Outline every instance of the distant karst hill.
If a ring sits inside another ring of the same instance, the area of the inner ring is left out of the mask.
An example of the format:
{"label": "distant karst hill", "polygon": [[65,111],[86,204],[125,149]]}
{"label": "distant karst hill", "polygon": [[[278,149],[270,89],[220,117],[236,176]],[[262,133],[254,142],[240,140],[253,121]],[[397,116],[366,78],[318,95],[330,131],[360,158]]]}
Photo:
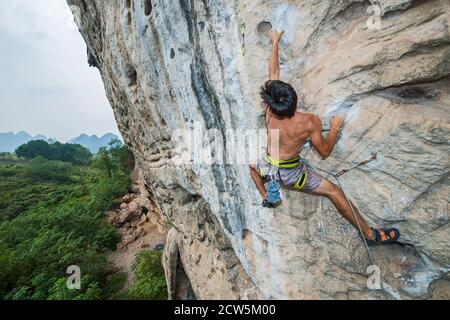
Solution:
{"label": "distant karst hill", "polygon": [[79,144],[89,149],[92,153],[96,153],[102,147],[106,147],[113,140],[120,140],[120,139],[117,135],[110,133],[108,133],[104,135],[100,137],[99,138],[96,134],[91,136],[84,134],[82,134],[78,137],[69,140],[68,143]]}
{"label": "distant karst hill", "polygon": [[[47,137],[43,135],[39,135],[33,136],[28,133],[24,131],[21,131],[17,133],[10,132],[4,133],[0,133],[0,152],[13,152],[21,145],[33,140],[37,140],[54,141],[55,139]],[[115,139],[120,139],[118,136],[112,133],[108,133],[100,137],[94,135],[90,136],[86,134],[82,134],[75,138],[69,140],[68,143],[79,144],[89,149],[92,153],[96,153],[102,147],[108,146],[109,142]]]}
{"label": "distant karst hill", "polygon": [[50,139],[42,135],[31,136],[30,134],[24,131],[21,131],[16,134],[12,132],[0,133],[0,152],[14,152],[17,147],[30,141],[35,140],[44,140],[48,141]]}

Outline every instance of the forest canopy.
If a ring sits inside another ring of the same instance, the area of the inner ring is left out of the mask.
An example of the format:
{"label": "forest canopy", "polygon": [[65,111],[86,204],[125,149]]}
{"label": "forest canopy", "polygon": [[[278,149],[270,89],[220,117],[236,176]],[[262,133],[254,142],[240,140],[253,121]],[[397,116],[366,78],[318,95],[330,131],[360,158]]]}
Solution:
{"label": "forest canopy", "polygon": [[39,157],[46,158],[44,159],[73,163],[71,164],[85,165],[89,164],[93,155],[88,149],[78,144],[65,144],[55,141],[57,142],[50,143],[44,140],[33,140],[17,148],[15,152],[18,157],[22,157],[28,159],[33,159]]}
{"label": "forest canopy", "polygon": [[[17,149],[21,158],[11,155],[3,155],[0,160],[0,299],[106,299],[117,291],[119,275],[113,274],[107,260],[106,251],[115,249],[120,237],[116,229],[108,224],[103,212],[112,206],[113,200],[129,192],[131,182],[130,175],[134,163],[131,153],[123,146],[113,144],[91,159],[92,155],[76,145],[49,144],[45,142],[35,141]],[[66,285],[67,269],[71,265],[80,266],[81,274],[81,290],[69,290]],[[64,161],[69,153],[78,157],[76,161]],[[58,156],[51,155],[54,150]]]}

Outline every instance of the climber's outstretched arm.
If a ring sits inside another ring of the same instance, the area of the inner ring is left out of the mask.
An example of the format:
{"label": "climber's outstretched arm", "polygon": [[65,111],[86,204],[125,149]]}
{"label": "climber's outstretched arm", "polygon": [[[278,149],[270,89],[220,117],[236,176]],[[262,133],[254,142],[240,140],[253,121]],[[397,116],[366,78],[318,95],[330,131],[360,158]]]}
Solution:
{"label": "climber's outstretched arm", "polygon": [[280,32],[270,31],[269,34],[272,44],[271,54],[269,64],[269,80],[279,80],[280,72],[279,64],[278,47],[279,42],[284,31]]}
{"label": "climber's outstretched arm", "polygon": [[322,123],[319,117],[313,114],[310,124],[310,133],[312,145],[322,158],[327,158],[331,153],[334,148],[340,128],[343,126],[344,121],[344,117],[334,117],[330,119],[330,130],[326,138],[322,134]]}

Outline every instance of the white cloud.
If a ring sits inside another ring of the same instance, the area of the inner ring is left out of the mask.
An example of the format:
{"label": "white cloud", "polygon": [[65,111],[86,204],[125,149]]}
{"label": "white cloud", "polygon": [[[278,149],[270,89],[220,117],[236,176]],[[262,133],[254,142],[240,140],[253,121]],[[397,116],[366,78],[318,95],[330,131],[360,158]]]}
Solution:
{"label": "white cloud", "polygon": [[98,71],[88,67],[84,41],[73,23],[73,19],[65,0],[13,0],[0,2],[0,39],[2,43],[0,50],[0,89],[1,93],[0,108],[0,132],[25,130],[33,134],[39,133],[65,140],[84,132],[90,134],[102,134],[109,131],[118,134],[112,111],[106,98]]}

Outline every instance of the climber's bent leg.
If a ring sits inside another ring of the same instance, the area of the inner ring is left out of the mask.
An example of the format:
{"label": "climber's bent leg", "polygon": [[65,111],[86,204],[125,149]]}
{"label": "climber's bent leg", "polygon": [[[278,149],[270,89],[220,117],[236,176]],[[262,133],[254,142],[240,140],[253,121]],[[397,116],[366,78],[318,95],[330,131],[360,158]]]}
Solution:
{"label": "climber's bent leg", "polygon": [[264,200],[266,197],[266,192],[263,179],[260,175],[258,171],[258,169],[255,164],[251,163],[249,167],[250,171],[250,174],[254,183],[261,195]]}
{"label": "climber's bent leg", "polygon": [[[312,190],[304,190],[308,193],[327,197],[331,201],[342,216],[347,220],[359,231],[358,223],[348,202],[341,188],[340,188],[325,178],[322,178],[318,187]],[[351,202],[356,216],[358,220],[363,232],[365,237],[369,239],[373,237],[373,232],[372,230],[361,216],[358,210],[352,202]]]}

